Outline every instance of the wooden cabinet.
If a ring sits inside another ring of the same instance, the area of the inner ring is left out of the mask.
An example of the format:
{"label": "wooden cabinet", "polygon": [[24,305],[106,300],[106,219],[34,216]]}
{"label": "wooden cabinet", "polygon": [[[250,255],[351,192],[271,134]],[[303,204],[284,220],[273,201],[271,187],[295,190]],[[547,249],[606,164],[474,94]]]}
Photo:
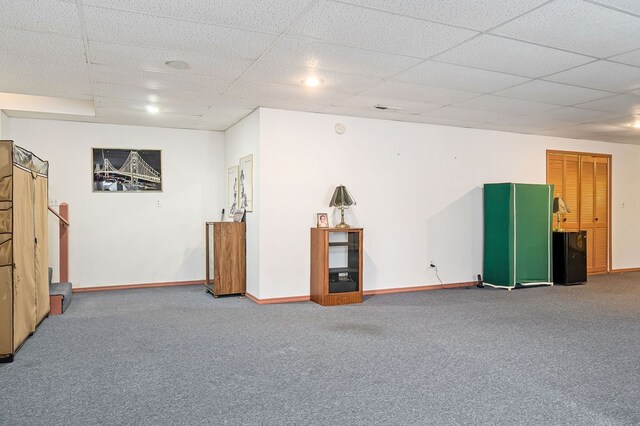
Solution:
{"label": "wooden cabinet", "polygon": [[311,228],[311,253],[310,296],[311,300],[324,306],[357,303],[361,303],[363,299],[362,284],[362,254],[363,228]]}
{"label": "wooden cabinet", "polygon": [[207,222],[205,226],[206,246],[206,269],[205,284],[206,290],[216,297],[223,295],[240,294],[246,294],[246,260],[245,256],[246,248],[246,224],[242,222]]}

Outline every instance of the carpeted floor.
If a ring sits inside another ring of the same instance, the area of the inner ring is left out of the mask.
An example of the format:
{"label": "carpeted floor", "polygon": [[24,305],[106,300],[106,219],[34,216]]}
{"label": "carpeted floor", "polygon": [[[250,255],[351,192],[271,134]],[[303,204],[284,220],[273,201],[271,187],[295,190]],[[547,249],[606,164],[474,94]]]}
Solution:
{"label": "carpeted floor", "polygon": [[0,364],[0,425],[117,425],[286,424],[367,425],[371,424],[622,425],[640,425],[640,273],[591,277],[588,286],[527,288],[513,291],[475,288],[375,296],[358,305],[327,307],[306,303],[260,306],[242,297],[214,299],[198,286],[77,294],[66,314],[47,319],[16,356],[12,364]]}

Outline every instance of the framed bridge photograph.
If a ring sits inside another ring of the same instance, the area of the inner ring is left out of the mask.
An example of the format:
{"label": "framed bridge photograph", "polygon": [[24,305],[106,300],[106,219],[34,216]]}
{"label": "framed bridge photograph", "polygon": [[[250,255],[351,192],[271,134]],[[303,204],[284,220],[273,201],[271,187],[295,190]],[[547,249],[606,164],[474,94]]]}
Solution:
{"label": "framed bridge photograph", "polygon": [[162,191],[161,150],[155,150],[97,148],[92,148],[93,188],[93,192],[135,192]]}

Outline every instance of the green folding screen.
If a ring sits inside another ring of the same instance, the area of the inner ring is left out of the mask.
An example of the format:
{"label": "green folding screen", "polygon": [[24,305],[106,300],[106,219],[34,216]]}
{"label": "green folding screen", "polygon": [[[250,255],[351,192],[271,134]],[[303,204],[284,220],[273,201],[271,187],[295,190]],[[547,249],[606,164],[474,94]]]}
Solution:
{"label": "green folding screen", "polygon": [[496,287],[513,288],[517,285],[539,285],[544,284],[553,285],[552,270],[552,247],[551,236],[553,185],[504,183],[484,185],[484,284]]}

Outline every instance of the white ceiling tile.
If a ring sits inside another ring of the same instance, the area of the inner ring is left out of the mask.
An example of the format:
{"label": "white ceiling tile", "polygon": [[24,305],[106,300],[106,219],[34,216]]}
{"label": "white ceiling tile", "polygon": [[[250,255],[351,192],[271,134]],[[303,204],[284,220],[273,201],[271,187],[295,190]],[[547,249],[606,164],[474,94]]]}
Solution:
{"label": "white ceiling tile", "polygon": [[68,63],[74,61],[85,63],[85,49],[82,39],[66,37],[53,34],[31,31],[26,31],[9,28],[0,27],[0,54],[10,54],[27,55],[35,57],[54,58],[59,61],[64,61]]}
{"label": "white ceiling tile", "polygon": [[267,34],[166,18],[94,7],[85,7],[85,17],[89,41],[100,41],[125,44],[144,47],[151,47],[190,52],[194,52],[212,56],[218,56],[232,58],[257,59],[274,40],[276,36]]}
{"label": "white ceiling tile", "polygon": [[393,80],[409,83],[472,92],[483,93],[490,92],[519,84],[528,81],[528,78],[495,72],[460,66],[451,64],[432,61],[426,61],[395,77],[394,76]]}
{"label": "white ceiling tile", "polygon": [[330,114],[352,116],[356,117],[373,118],[383,120],[406,121],[414,116],[400,112],[397,112],[389,110],[384,111],[373,108],[368,108],[353,106],[329,106],[322,109],[322,113]]}
{"label": "white ceiling tile", "polygon": [[117,124],[137,125],[159,127],[190,128],[198,120],[199,116],[194,116],[190,115],[165,113],[150,114],[145,111],[141,111],[123,108],[106,108],[96,107],[97,118],[102,121]]}
{"label": "white ceiling tile", "polygon": [[6,92],[67,98],[76,99],[92,99],[91,85],[88,73],[58,73],[54,74],[36,73],[22,73],[0,72],[0,92]]}
{"label": "white ceiling tile", "polygon": [[334,3],[322,0],[308,13],[292,27],[291,33],[326,41],[374,50],[410,56],[426,58],[450,48],[475,35],[476,32],[410,18],[340,3]]}
{"label": "white ceiling tile", "polygon": [[608,60],[621,63],[635,66],[640,68],[640,48],[632,51],[619,55],[608,58]]}
{"label": "white ceiling tile", "polygon": [[640,48],[640,18],[589,3],[582,0],[560,0],[548,4],[536,10],[507,23],[495,29],[494,33],[562,49],[602,58],[622,53],[635,48]]}
{"label": "white ceiling tile", "polygon": [[234,124],[238,122],[253,112],[255,109],[220,107],[212,107],[197,121],[191,126],[196,129],[217,130],[225,130]]}
{"label": "white ceiling tile", "polygon": [[[319,88],[308,88],[300,85],[296,86],[243,82],[235,86],[225,93],[225,98],[244,98],[251,99],[288,101],[293,105],[303,105],[307,103],[310,105],[318,105],[336,103],[351,96],[350,94]],[[257,106],[266,106],[264,105],[254,105]]]}
{"label": "white ceiling tile", "polygon": [[620,95],[608,98],[585,103],[578,105],[581,108],[621,113],[640,114],[640,95],[629,94],[627,95]]}
{"label": "white ceiling tile", "polygon": [[71,58],[62,57],[58,60],[51,58],[47,58],[13,54],[3,54],[0,63],[0,73],[26,73],[36,75],[41,75],[55,79],[66,74],[82,75],[88,77],[88,67],[85,62],[76,61]]}
{"label": "white ceiling tile", "polygon": [[71,3],[57,0],[0,0],[0,26],[32,31],[37,31],[58,34],[69,37],[81,38],[82,36],[77,6],[75,2]]}
{"label": "white ceiling tile", "polygon": [[591,123],[591,124],[598,125],[616,126],[625,129],[633,129],[636,133],[640,140],[640,130],[631,126],[636,122],[636,115],[625,115],[621,116]]}
{"label": "white ceiling tile", "polygon": [[619,113],[604,111],[600,111],[571,107],[562,107],[560,108],[551,110],[540,113],[536,113],[535,116],[542,118],[572,122],[577,123],[587,123],[611,118],[622,115]]}
{"label": "white ceiling tile", "polygon": [[[151,103],[144,101],[118,98],[114,98],[95,96],[95,102],[96,108],[105,109],[124,109],[142,112],[146,112],[146,107]],[[160,113],[178,114],[198,116],[204,114],[210,107],[205,105],[181,104],[173,104],[154,102],[153,105],[159,108]]]}
{"label": "white ceiling tile", "polygon": [[[179,74],[197,74],[217,77],[222,79],[235,80],[255,61],[240,59],[232,59],[207,56],[193,53],[109,43],[99,42],[90,42],[91,63],[110,67],[174,73]],[[183,61],[191,65],[189,70],[177,70],[166,65],[166,61]]]}
{"label": "white ceiling tile", "polygon": [[[262,92],[260,95],[240,97],[236,96],[224,96],[224,103],[218,106],[252,109],[262,107],[287,110],[317,112],[332,102],[322,101],[318,99],[298,98],[294,99],[281,96],[281,92],[277,91],[272,88],[267,89],[261,89],[260,92],[270,91],[280,97],[270,96],[266,96]],[[336,101],[344,96],[351,96],[349,95],[341,95],[340,97],[336,96]]]}
{"label": "white ceiling tile", "polygon": [[634,13],[640,16],[640,3],[636,0],[595,0],[595,3],[599,3],[605,5],[613,7],[622,11]]}
{"label": "white ceiling tile", "polygon": [[95,65],[91,65],[93,81],[97,83],[104,83],[114,85],[123,85],[138,86],[142,88],[169,91],[181,92],[181,91],[206,93],[214,95],[220,95],[231,83],[230,81],[222,80],[213,77],[191,74],[179,74],[132,70],[126,70]]}
{"label": "white ceiling tile", "polygon": [[543,78],[546,80],[589,88],[614,92],[626,92],[635,90],[640,88],[640,68],[606,61],[598,61]]}
{"label": "white ceiling tile", "polygon": [[176,18],[265,32],[282,33],[313,0],[272,0],[266,1],[244,0],[197,0],[164,1],[152,0],[84,0],[84,4]]}
{"label": "white ceiling tile", "polygon": [[94,91],[96,96],[136,100],[151,102],[178,104],[211,105],[220,101],[220,97],[209,93],[200,92],[178,91],[167,91],[155,89],[148,89],[144,87],[102,83],[94,83]]}
{"label": "white ceiling tile", "polygon": [[255,110],[251,108],[244,108],[221,106],[212,106],[202,115],[201,120],[202,121],[212,120],[216,119],[227,118],[233,119],[237,121],[245,117]]}
{"label": "white ceiling tile", "polygon": [[516,17],[546,2],[547,0],[434,0],[427,1],[421,0],[346,0],[347,2],[355,4],[429,20],[470,28],[483,31]]}
{"label": "white ceiling tile", "polygon": [[489,35],[482,35],[434,58],[439,61],[488,70],[535,78],[554,73],[593,61],[589,57],[500,37]]}
{"label": "white ceiling tile", "polygon": [[520,100],[488,95],[485,95],[463,102],[457,104],[454,106],[461,108],[489,111],[508,114],[519,115],[531,114],[546,111],[557,108],[557,106],[548,104]]}
{"label": "white ceiling tile", "polygon": [[597,90],[589,89],[562,84],[539,80],[535,80],[523,84],[493,93],[495,95],[552,104],[567,106],[613,96],[613,93]]}
{"label": "white ceiling tile", "polygon": [[402,100],[443,105],[459,102],[479,96],[479,94],[435,87],[421,86],[405,83],[393,81],[385,81],[362,92],[361,96],[378,97]]}
{"label": "white ceiling tile", "polygon": [[525,116],[515,117],[508,119],[502,119],[496,120],[492,123],[498,126],[505,126],[506,129],[509,126],[513,126],[521,128],[533,129],[537,129],[541,131],[557,128],[575,125],[574,122],[564,120],[552,119],[545,117],[533,115],[527,115]]}
{"label": "white ceiling tile", "polygon": [[397,112],[401,114],[417,114],[441,108],[443,105],[430,103],[410,101],[403,99],[396,99],[381,97],[359,96],[355,96],[331,106],[350,108],[356,108],[365,111],[373,109],[375,105],[382,105],[390,107],[389,112]]}
{"label": "white ceiling tile", "polygon": [[261,59],[268,62],[280,63],[355,74],[374,77],[388,77],[419,63],[421,59],[387,53],[378,52],[345,46],[337,45],[319,41],[289,37],[281,37]]}
{"label": "white ceiling tile", "polygon": [[445,107],[422,114],[427,120],[430,118],[448,120],[450,124],[458,123],[460,125],[472,126],[473,125],[498,121],[506,121],[514,118],[513,115],[504,113],[482,110],[476,110],[459,108],[452,106]]}
{"label": "white ceiling tile", "polygon": [[347,93],[357,93],[380,82],[380,79],[353,75],[328,71],[318,70],[278,63],[273,63],[259,62],[250,69],[242,78],[238,84],[243,84],[243,82],[253,82],[273,84],[282,84],[294,86],[301,86],[304,79],[313,76],[323,81],[318,90],[335,90]]}

